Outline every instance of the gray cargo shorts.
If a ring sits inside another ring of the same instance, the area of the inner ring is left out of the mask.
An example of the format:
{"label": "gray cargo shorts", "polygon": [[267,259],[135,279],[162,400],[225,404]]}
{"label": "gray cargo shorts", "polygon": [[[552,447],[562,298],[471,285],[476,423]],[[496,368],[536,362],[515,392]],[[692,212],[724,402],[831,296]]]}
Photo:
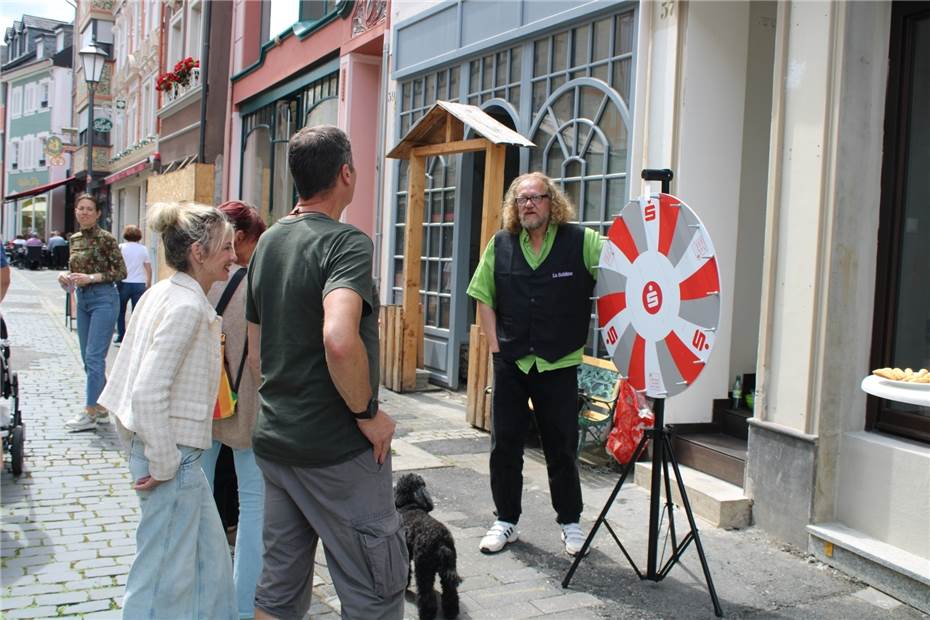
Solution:
{"label": "gray cargo shorts", "polygon": [[255,456],[265,480],[264,552],[262,572],[256,589],[255,606],[281,619],[303,618],[310,605],[316,544],[322,539],[327,566],[341,604],[343,619],[402,619],[404,614],[404,592],[408,579],[409,561],[402,521],[394,506],[390,455],[381,466],[375,460],[370,449],[347,461],[322,468],[292,467]]}

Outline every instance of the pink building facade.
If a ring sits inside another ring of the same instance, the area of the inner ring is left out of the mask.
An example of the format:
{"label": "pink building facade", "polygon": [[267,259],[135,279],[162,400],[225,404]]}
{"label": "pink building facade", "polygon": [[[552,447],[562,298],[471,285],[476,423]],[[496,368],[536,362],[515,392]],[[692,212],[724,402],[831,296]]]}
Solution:
{"label": "pink building facade", "polygon": [[288,213],[296,200],[294,185],[287,167],[287,140],[302,127],[323,124],[337,125],[347,132],[353,144],[354,161],[359,177],[354,201],[343,218],[374,238],[380,195],[384,102],[383,92],[387,81],[386,40],[388,13],[386,0],[363,2],[328,1],[313,3],[258,3],[236,0],[233,6],[232,42],[230,63],[231,84],[227,109],[229,119],[225,151],[227,158],[222,195],[255,204],[269,224]]}

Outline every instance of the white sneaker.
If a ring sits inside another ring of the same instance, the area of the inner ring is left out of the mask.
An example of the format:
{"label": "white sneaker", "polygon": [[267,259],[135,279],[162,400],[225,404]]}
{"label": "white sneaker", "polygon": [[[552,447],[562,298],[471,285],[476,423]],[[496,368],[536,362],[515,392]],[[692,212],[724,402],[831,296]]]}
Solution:
{"label": "white sneaker", "polygon": [[580,527],[578,523],[562,524],[561,540],[564,542],[566,552],[573,557],[580,552],[585,542],[587,537]]}
{"label": "white sneaker", "polygon": [[517,541],[519,535],[515,524],[497,520],[493,524],[479,544],[479,548],[482,553],[495,553],[500,551],[509,543]]}
{"label": "white sneaker", "polygon": [[95,421],[97,426],[104,426],[108,424],[110,420],[109,416],[107,411],[101,411],[99,409],[95,417]]}
{"label": "white sneaker", "polygon": [[76,432],[90,430],[96,428],[96,422],[94,418],[86,413],[86,411],[83,411],[65,423],[66,429],[70,432]]}

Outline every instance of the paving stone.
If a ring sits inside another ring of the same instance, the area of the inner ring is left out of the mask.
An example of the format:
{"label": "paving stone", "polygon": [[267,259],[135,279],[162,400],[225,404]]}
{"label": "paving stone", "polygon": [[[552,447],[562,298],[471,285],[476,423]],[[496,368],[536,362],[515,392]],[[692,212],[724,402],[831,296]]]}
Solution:
{"label": "paving stone", "polygon": [[33,604],[34,596],[24,596],[10,597],[4,596],[2,600],[0,600],[0,609],[7,610],[17,608],[27,607]]}
{"label": "paving stone", "polygon": [[551,596],[558,596],[561,590],[555,588],[553,584],[546,580],[535,580],[503,585],[469,592],[469,597],[484,608],[493,608],[506,604],[524,601],[536,601]]}
{"label": "paving stone", "polygon": [[116,564],[115,559],[116,558],[109,557],[105,558],[99,558],[83,560],[74,563],[73,568],[76,569],[82,569],[106,567],[114,566]]}
{"label": "paving stone", "polygon": [[73,591],[71,592],[65,592],[50,594],[40,595],[35,598],[38,605],[62,605],[70,603],[78,603],[88,600],[89,597],[87,591]]}
{"label": "paving stone", "polygon": [[57,607],[45,606],[43,607],[31,607],[20,609],[9,610],[4,613],[4,618],[9,620],[24,619],[28,619],[33,620],[38,618],[51,617],[57,616]]}
{"label": "paving stone", "polygon": [[79,573],[72,570],[67,570],[67,571],[44,573],[36,576],[39,582],[46,583],[62,583],[79,579],[81,576]]}
{"label": "paving stone", "polygon": [[62,610],[63,613],[70,614],[84,614],[92,612],[108,610],[111,605],[111,601],[104,599],[100,600],[93,600],[74,605],[65,606]]}
{"label": "paving stone", "polygon": [[30,585],[18,585],[13,588],[5,588],[4,593],[4,601],[8,597],[19,595],[24,596],[29,595],[42,594],[59,591],[60,587],[58,584],[34,584]]}
{"label": "paving stone", "polygon": [[483,574],[481,575],[475,575],[467,577],[464,577],[462,582],[457,589],[460,593],[494,587],[501,585],[500,581],[490,575]]}
{"label": "paving stone", "polygon": [[65,583],[65,589],[70,591],[73,590],[86,590],[96,588],[114,586],[113,577],[109,576],[103,576],[99,577],[86,577],[83,579],[72,582]]}
{"label": "paving stone", "polygon": [[125,545],[127,546],[109,547],[99,549],[99,554],[101,557],[124,556],[133,556],[136,550],[134,545]]}
{"label": "paving stone", "polygon": [[83,570],[85,577],[112,576],[128,573],[130,568],[127,564],[117,564],[110,566]]}
{"label": "paving stone", "polygon": [[573,593],[531,601],[533,605],[539,608],[541,612],[548,614],[573,610],[600,605],[601,601],[595,597],[589,594],[581,592],[571,592]]}

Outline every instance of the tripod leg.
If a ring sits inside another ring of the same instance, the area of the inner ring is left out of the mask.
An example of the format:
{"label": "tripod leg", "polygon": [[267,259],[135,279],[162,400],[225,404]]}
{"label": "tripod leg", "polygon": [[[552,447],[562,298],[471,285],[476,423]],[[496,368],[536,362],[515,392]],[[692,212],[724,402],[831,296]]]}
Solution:
{"label": "tripod leg", "polygon": [[567,588],[578,566],[587,553],[588,549],[596,534],[601,524],[606,521],[606,516],[627,477],[633,470],[640,456],[644,450],[648,440],[647,436],[644,435],[636,449],[631,459],[624,468],[620,478],[604,506],[600,514],[594,524],[580,552],[576,555],[571,567],[562,582],[562,587]]}
{"label": "tripod leg", "polygon": [[653,409],[655,417],[654,427],[650,432],[653,440],[652,449],[652,464],[650,494],[650,508],[648,538],[646,580],[659,581],[657,569],[658,557],[659,515],[661,494],[660,490],[662,466],[665,456],[664,399],[660,398],[654,401]]}
{"label": "tripod leg", "polygon": [[[678,547],[673,512],[673,503],[668,464],[669,458],[663,459],[664,480],[666,496],[666,503],[668,514],[670,536],[671,536],[673,552],[676,552]],[[666,444],[667,456],[672,454],[672,449],[670,439],[667,435],[663,438]]]}
{"label": "tripod leg", "polygon": [[691,529],[691,533],[697,549],[702,568],[714,608],[715,615],[722,618],[723,614],[713,582],[698,530],[688,498],[677,460],[669,444],[668,455],[670,461],[677,479],[677,482],[685,512]]}

